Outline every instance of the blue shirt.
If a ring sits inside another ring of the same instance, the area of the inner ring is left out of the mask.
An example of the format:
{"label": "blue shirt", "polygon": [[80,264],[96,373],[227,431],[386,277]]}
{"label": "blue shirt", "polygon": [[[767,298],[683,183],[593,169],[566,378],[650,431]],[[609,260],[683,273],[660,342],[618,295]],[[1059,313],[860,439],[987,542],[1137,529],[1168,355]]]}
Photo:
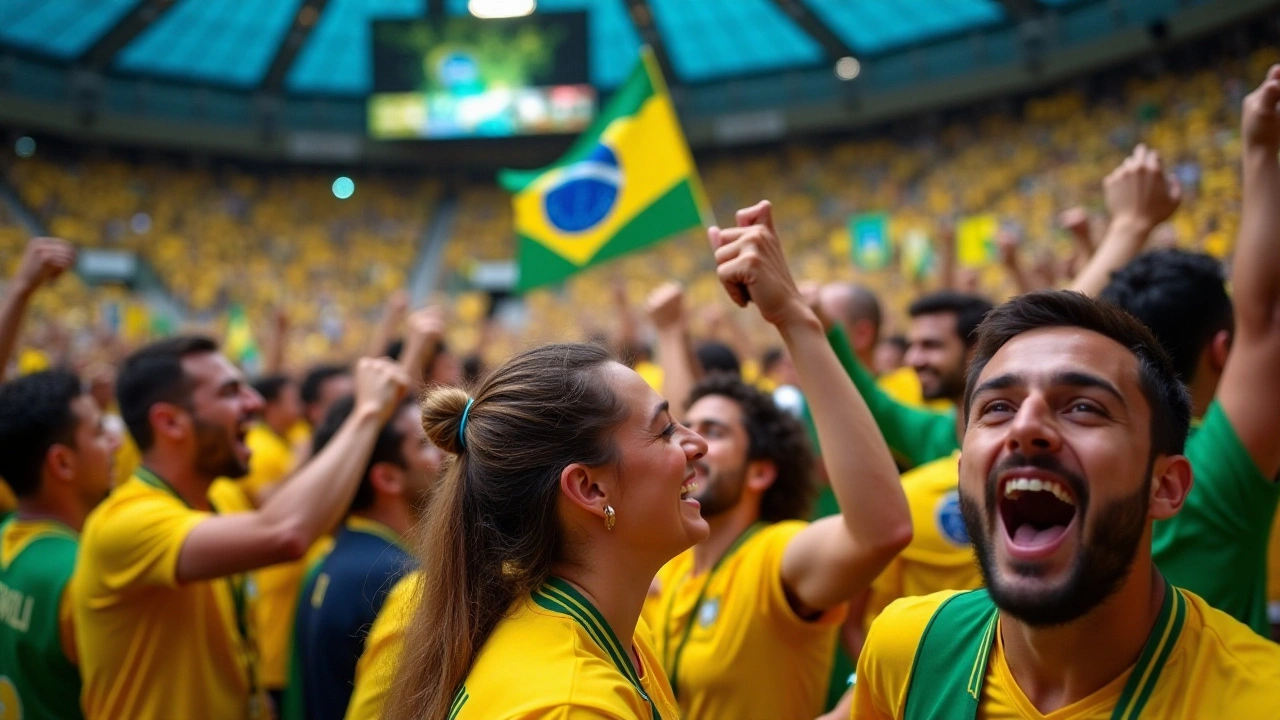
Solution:
{"label": "blue shirt", "polygon": [[316,720],[342,720],[353,690],[356,666],[363,651],[367,634],[390,590],[403,575],[415,569],[417,563],[402,545],[399,536],[382,524],[358,517],[349,517],[335,537],[333,549],[308,576],[302,587],[294,629],[294,659],[301,664],[298,672],[291,673],[292,677],[301,679],[302,688],[290,688],[290,692],[297,692],[304,705],[303,717]]}

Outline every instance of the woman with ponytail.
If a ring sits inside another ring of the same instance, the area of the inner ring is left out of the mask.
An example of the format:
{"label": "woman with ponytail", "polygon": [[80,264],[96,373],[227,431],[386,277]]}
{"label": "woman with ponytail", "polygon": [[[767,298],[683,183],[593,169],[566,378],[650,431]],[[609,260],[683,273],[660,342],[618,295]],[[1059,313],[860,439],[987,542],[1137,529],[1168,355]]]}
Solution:
{"label": "woman with ponytail", "polygon": [[676,704],[639,616],[652,578],[665,562],[708,536],[708,526],[691,494],[694,462],[706,452],[702,438],[673,420],[667,405],[635,372],[613,360],[606,350],[588,345],[551,345],[525,352],[489,374],[470,394],[455,388],[434,389],[423,401],[423,424],[431,441],[454,457],[423,521],[419,550],[422,565],[415,609],[405,635],[389,716],[401,720],[497,720],[521,718],[615,718],[629,720],[677,720]]}

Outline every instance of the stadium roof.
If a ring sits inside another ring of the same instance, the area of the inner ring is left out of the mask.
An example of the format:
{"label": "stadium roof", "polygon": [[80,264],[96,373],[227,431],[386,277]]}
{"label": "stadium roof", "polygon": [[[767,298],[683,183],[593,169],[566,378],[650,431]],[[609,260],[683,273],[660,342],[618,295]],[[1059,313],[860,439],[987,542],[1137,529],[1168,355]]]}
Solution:
{"label": "stadium roof", "polygon": [[[371,87],[369,20],[424,17],[429,13],[428,0],[6,0],[0,4],[0,44],[80,65],[250,90],[260,88],[303,94],[363,96]],[[699,83],[823,65],[846,55],[875,55],[1010,21],[1022,15],[1076,0],[538,0],[538,12],[584,10],[590,12],[591,72],[593,83],[607,89],[621,81],[634,63],[642,37],[654,40],[676,83]],[[444,3],[445,13],[465,14],[467,0],[429,0]]]}

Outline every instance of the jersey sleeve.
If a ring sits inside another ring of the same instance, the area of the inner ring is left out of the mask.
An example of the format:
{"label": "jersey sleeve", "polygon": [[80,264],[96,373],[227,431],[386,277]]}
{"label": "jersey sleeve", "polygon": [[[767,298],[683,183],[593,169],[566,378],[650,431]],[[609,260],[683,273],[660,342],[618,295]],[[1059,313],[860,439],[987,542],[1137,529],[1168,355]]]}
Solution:
{"label": "jersey sleeve", "polygon": [[384,716],[383,710],[393,682],[401,653],[404,633],[411,619],[413,607],[412,598],[420,575],[416,571],[400,579],[390,592],[371,628],[364,650],[356,666],[355,685],[344,720],[378,720]]}
{"label": "jersey sleeve", "polygon": [[177,587],[176,568],[181,549],[191,531],[202,522],[211,517],[210,513],[188,509],[164,496],[153,494],[134,499],[112,509],[112,515],[101,520],[92,547],[92,562],[98,567],[104,587],[114,592],[150,586]]}
{"label": "jersey sleeve", "polygon": [[803,631],[818,628],[825,628],[842,623],[847,614],[847,602],[825,611],[815,619],[806,619],[797,614],[788,598],[782,575],[782,565],[787,547],[797,534],[808,527],[807,523],[793,521],[780,523],[762,531],[763,537],[748,545],[752,555],[742,559],[756,566],[761,574],[759,585],[761,595],[758,601],[763,617],[782,626]]}
{"label": "jersey sleeve", "polygon": [[910,674],[917,648],[932,615],[946,598],[955,593],[947,592],[928,596],[907,598],[896,601],[887,607],[872,624],[858,661],[852,701],[852,717],[858,720],[896,720],[902,716]]}
{"label": "jersey sleeve", "polygon": [[943,412],[914,407],[897,402],[878,386],[875,379],[857,359],[842,328],[837,324],[828,333],[827,338],[841,364],[866,403],[895,459],[908,467],[914,467],[947,455],[958,448],[955,427],[955,410]]}
{"label": "jersey sleeve", "polygon": [[1193,468],[1194,484],[1178,514],[1153,525],[1153,558],[1172,584],[1191,590],[1217,608],[1226,611],[1264,636],[1269,632],[1265,608],[1266,558],[1269,535],[1280,496],[1280,486],[1263,476],[1244,447],[1222,408],[1215,402],[1211,404],[1201,425],[1187,441],[1185,453]]}
{"label": "jersey sleeve", "polygon": [[1280,486],[1264,476],[1244,446],[1222,407],[1215,400],[1210,406],[1200,427],[1187,441],[1186,454],[1193,466],[1194,482],[1192,491],[1179,514],[1172,519],[1192,518],[1229,531],[1241,541],[1266,543],[1280,493]]}

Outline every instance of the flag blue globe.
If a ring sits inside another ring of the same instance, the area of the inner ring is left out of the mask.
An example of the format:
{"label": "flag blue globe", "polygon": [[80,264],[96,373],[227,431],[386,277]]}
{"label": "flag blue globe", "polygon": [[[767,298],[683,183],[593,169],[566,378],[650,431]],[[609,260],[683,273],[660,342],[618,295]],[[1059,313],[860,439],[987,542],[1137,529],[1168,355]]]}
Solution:
{"label": "flag blue globe", "polygon": [[544,206],[548,222],[558,230],[568,233],[579,233],[590,230],[605,220],[615,205],[620,194],[622,174],[615,153],[602,143],[582,160],[562,168],[554,184],[544,195]]}

